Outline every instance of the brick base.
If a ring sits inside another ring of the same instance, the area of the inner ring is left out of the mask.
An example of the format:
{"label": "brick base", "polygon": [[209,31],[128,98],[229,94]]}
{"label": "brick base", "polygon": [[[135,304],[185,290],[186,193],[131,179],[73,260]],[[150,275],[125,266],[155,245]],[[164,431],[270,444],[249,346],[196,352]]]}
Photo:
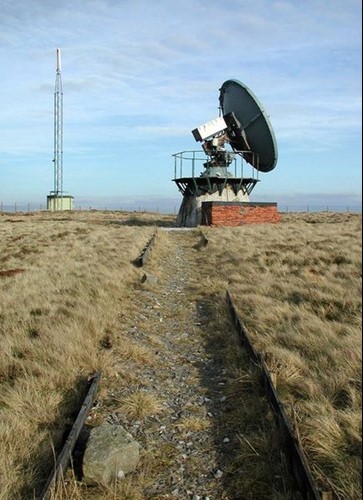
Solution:
{"label": "brick base", "polygon": [[219,226],[227,226],[232,227],[256,223],[280,223],[281,217],[277,210],[277,203],[263,203],[241,202],[202,202],[202,225]]}

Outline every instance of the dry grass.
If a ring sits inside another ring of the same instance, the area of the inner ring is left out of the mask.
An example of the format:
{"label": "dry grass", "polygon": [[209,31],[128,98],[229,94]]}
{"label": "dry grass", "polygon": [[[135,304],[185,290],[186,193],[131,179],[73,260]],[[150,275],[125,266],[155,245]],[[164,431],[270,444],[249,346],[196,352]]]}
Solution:
{"label": "dry grass", "polygon": [[[300,437],[321,487],[334,490],[338,498],[357,499],[361,491],[361,290],[361,216],[350,214],[290,214],[284,218],[284,223],[275,226],[263,225],[235,228],[205,229],[204,233],[209,240],[207,264],[211,274],[217,270],[219,276],[226,280],[238,307],[240,316],[249,330],[257,349],[265,354],[270,370],[276,373],[278,390],[288,408],[294,408],[297,419]],[[223,286],[221,278],[215,287]]]}
{"label": "dry grass", "polygon": [[[273,461],[279,444],[268,438],[275,430],[273,419],[256,390],[256,372],[245,369],[246,360],[237,347],[237,338],[225,335],[230,327],[225,317],[224,292],[229,287],[257,348],[264,353],[270,369],[276,374],[278,390],[297,425],[300,437],[321,487],[334,490],[339,498],[352,500],[361,497],[361,218],[354,214],[286,214],[282,224],[234,228],[202,228],[210,244],[200,247],[193,263],[195,278],[189,298],[190,304],[202,302],[209,310],[205,326],[205,343],[228,366],[227,403],[232,406],[227,422],[218,422],[220,434],[226,427],[238,435],[237,453],[227,466],[232,491],[260,491],[255,498],[266,498],[264,489],[272,471],[280,492],[268,490],[270,499],[291,499],[289,485],[284,483],[284,466]],[[103,382],[99,394],[100,403],[122,411],[132,419],[147,419],[163,410],[162,400],[142,377],[143,370],[155,372],[158,368],[155,352],[163,349],[156,325],[152,331],[148,317],[141,318],[134,300],[140,273],[131,263],[153,234],[156,225],[172,225],[172,218],[147,214],[81,213],[0,216],[0,500],[30,498],[49,472],[53,459],[51,442],[57,449],[85,387],[87,376],[103,368]],[[175,450],[166,442],[158,450],[145,450],[139,474],[98,493],[68,477],[53,499],[107,498],[141,500],[150,480],[174,462]],[[179,421],[177,430],[180,435],[208,430],[197,405],[191,415]],[[164,235],[153,251],[167,254],[168,238]],[[133,337],[136,317],[139,330],[147,330],[142,339]],[[190,310],[175,311],[178,321],[185,322]],[[158,268],[154,269],[164,287],[162,257]],[[91,413],[91,425],[98,423],[97,409]],[[152,304],[149,316],[156,315],[158,304]],[[183,345],[189,341],[181,335],[175,342]],[[199,384],[200,380],[190,374],[190,384]]]}
{"label": "dry grass", "polygon": [[[0,216],[0,340],[1,344],[0,361],[0,498],[31,498],[33,489],[49,472],[44,467],[45,463],[53,463],[50,441],[58,448],[68,419],[77,407],[88,376],[102,368],[105,379],[114,375],[114,367],[117,363],[117,350],[109,351],[116,339],[120,353],[135,363],[144,363],[149,354],[129,344],[119,317],[120,305],[136,272],[132,263],[155,230],[151,223],[136,228],[129,225],[127,214],[78,214],[42,214],[27,216]],[[129,315],[126,302],[122,314]],[[12,271],[20,269],[24,271],[17,273]]]}
{"label": "dry grass", "polygon": [[133,420],[141,420],[158,414],[162,412],[163,408],[162,402],[159,397],[154,394],[139,390],[127,396],[122,399],[121,404],[118,410]]}
{"label": "dry grass", "polygon": [[201,417],[195,416],[187,416],[189,417],[184,417],[180,419],[180,421],[176,425],[177,429],[186,435],[193,432],[199,432],[204,431],[210,427],[210,422]]}
{"label": "dry grass", "polygon": [[297,500],[301,498],[295,487],[284,457],[281,453],[281,445],[277,425],[267,401],[266,396],[260,382],[260,372],[249,360],[247,355],[240,347],[240,342],[236,332],[226,312],[225,303],[225,295],[226,283],[222,280],[207,278],[204,268],[202,279],[203,287],[197,281],[194,285],[194,293],[198,292],[199,300],[202,296],[205,312],[209,317],[209,322],[205,326],[205,340],[208,350],[223,368],[225,384],[223,405],[229,409],[221,414],[214,423],[214,432],[220,442],[226,437],[230,438],[231,448],[221,459],[221,466],[228,479],[225,484],[226,498],[239,499],[242,491],[244,500],[264,499]]}
{"label": "dry grass", "polygon": [[82,484],[69,472],[63,481],[59,481],[57,487],[50,491],[50,500],[60,500],[64,499],[71,500],[83,500],[86,498],[96,500],[102,498],[102,500],[144,500],[143,487],[146,481],[144,479],[140,479],[140,485],[133,478],[127,477],[121,482],[116,482],[107,487],[98,488],[96,492],[94,488],[88,488],[86,484]]}

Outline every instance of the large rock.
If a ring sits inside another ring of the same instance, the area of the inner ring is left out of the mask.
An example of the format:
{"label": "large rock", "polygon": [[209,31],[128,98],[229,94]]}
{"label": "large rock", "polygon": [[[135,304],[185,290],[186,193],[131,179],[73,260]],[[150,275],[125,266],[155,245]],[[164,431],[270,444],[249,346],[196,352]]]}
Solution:
{"label": "large rock", "polygon": [[141,281],[142,283],[155,284],[159,283],[158,282],[158,277],[154,275],[147,273],[146,273],[142,276]]}
{"label": "large rock", "polygon": [[107,485],[118,479],[123,478],[125,474],[134,471],[139,460],[139,454],[140,446],[126,430],[122,426],[105,423],[92,429],[86,448],[83,460],[83,475],[84,481],[88,484],[100,484]]}

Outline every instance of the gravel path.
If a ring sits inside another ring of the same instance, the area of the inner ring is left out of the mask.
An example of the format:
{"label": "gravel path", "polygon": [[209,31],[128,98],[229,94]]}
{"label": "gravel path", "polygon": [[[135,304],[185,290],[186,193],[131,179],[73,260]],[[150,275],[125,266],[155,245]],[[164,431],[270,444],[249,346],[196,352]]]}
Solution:
{"label": "gravel path", "polygon": [[[233,340],[233,327],[229,322],[221,291],[213,289],[213,276],[203,276],[203,259],[208,259],[208,249],[199,230],[186,231],[161,231],[145,267],[140,270],[139,280],[130,291],[127,301],[133,304],[134,313],[121,313],[123,329],[127,331],[127,342],[140,349],[141,360],[123,358],[121,378],[129,378],[118,387],[115,379],[103,380],[109,394],[102,402],[100,412],[109,422],[123,425],[143,447],[140,467],[129,477],[139,494],[125,497],[119,500],[162,500],[171,499],[196,500],[261,500],[266,498],[293,499],[280,493],[286,491],[285,473],[279,466],[280,452],[266,437],[275,433],[268,425],[270,413],[265,403],[259,403],[260,396],[250,376],[248,364]],[[139,418],[131,417],[121,405],[136,393],[156,397],[160,404],[158,410]],[[144,273],[157,277],[157,282],[141,280]],[[226,352],[231,353],[230,343],[234,352],[228,365],[225,361]],[[242,413],[248,423],[241,429]],[[266,436],[260,430],[266,426]]]}
{"label": "gravel path", "polygon": [[195,246],[200,239],[195,231],[183,232],[175,231],[164,236],[173,243],[164,263],[161,283],[151,288],[146,286],[135,298],[139,311],[138,319],[133,328],[134,339],[145,345],[150,340],[149,333],[157,331],[160,347],[156,352],[159,362],[143,368],[144,389],[160,396],[163,401],[163,412],[144,421],[130,422],[124,419],[123,423],[148,452],[155,455],[156,464],[162,462],[167,466],[158,470],[156,481],[146,490],[146,498],[214,499],[228,498],[223,493],[223,472],[220,462],[221,449],[232,446],[230,436],[216,432],[216,422],[223,418],[221,414],[228,409],[224,391],[226,370],[209,350],[205,340],[205,332],[209,322],[209,316],[204,303],[190,298],[190,285],[198,272]]}

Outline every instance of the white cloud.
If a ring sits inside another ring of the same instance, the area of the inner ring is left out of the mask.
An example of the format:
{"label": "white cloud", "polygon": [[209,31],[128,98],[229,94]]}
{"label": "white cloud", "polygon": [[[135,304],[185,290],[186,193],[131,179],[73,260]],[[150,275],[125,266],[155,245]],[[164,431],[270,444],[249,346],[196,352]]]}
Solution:
{"label": "white cloud", "polygon": [[317,152],[331,150],[359,134],[361,129],[361,2],[356,0],[308,0],[301,2],[290,0],[231,0],[225,4],[212,0],[174,2],[166,0],[151,3],[144,0],[92,0],[84,2],[46,0],[4,1],[0,14],[0,63],[6,77],[1,81],[0,114],[0,192],[1,188],[1,154],[7,154],[6,163],[18,161],[20,157],[40,155],[47,157],[52,146],[52,110],[55,68],[55,47],[61,47],[63,56],[63,80],[67,153],[76,155],[80,150],[98,157],[107,156],[119,140],[123,159],[128,162],[126,143],[139,144],[141,156],[149,154],[141,145],[153,141],[154,150],[165,148],[165,142],[172,141],[178,151],[191,141],[189,130],[218,115],[218,87],[228,78],[240,79],[249,86],[267,108],[279,143],[287,153],[300,150],[307,145]]}

